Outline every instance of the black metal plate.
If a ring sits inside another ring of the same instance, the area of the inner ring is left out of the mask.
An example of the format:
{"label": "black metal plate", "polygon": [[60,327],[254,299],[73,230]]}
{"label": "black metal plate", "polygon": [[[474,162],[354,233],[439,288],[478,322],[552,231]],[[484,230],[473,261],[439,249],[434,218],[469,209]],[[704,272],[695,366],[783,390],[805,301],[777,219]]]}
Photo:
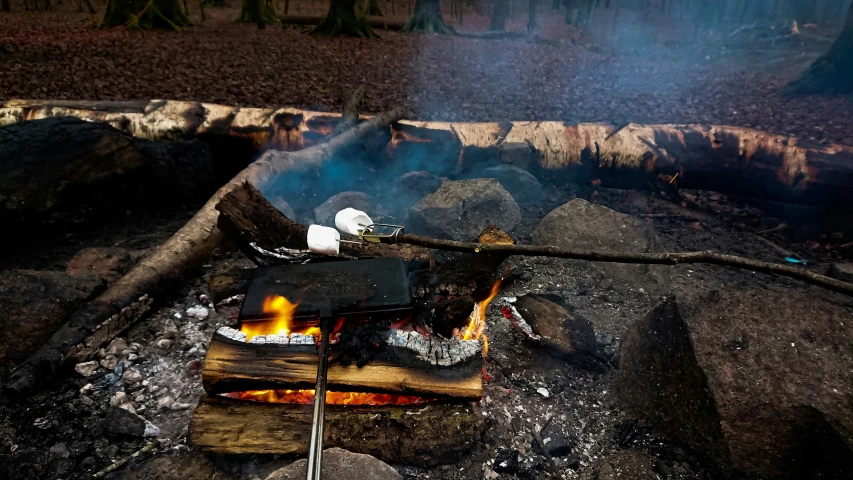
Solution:
{"label": "black metal plate", "polygon": [[258,272],[247,291],[240,312],[240,321],[267,320],[273,315],[263,313],[263,302],[268,295],[280,295],[295,303],[299,303],[294,316],[295,320],[308,318],[331,317],[372,316],[378,314],[404,314],[412,308],[413,300],[406,265],[401,259],[381,258],[349,261],[338,261],[299,265],[288,265],[258,268]]}

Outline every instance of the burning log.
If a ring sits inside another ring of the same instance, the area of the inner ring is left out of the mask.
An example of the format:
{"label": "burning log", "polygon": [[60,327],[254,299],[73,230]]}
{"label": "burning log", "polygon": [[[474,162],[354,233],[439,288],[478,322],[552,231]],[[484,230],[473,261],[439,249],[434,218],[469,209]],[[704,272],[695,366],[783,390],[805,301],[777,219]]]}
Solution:
{"label": "burning log", "polygon": [[[819,145],[789,137],[739,127],[696,125],[647,125],[569,124],[561,122],[498,122],[462,123],[409,121],[393,126],[391,141],[379,148],[393,158],[416,157],[429,158],[432,165],[462,165],[497,156],[501,144],[527,143],[534,148],[539,169],[567,173],[567,177],[582,183],[600,179],[602,186],[644,189],[660,175],[678,175],[679,188],[705,189],[763,199],[848,210],[853,203],[853,147],[838,144]],[[181,139],[197,137],[206,141],[223,142],[238,140],[257,150],[265,146],[292,151],[315,144],[332,133],[341,115],[284,108],[245,108],[181,101],[117,102],[9,100],[0,104],[0,125],[32,119],[66,115],[97,122],[105,122],[135,136],[153,139]]]}
{"label": "burning log", "polygon": [[[482,397],[482,345],[476,340],[443,339],[439,337],[428,337],[412,331],[390,330],[384,337],[384,348],[379,349],[370,362],[360,368],[356,364],[345,365],[333,359],[337,354],[333,344],[330,354],[332,358],[328,371],[329,390],[412,394],[430,398],[449,397],[475,400]],[[283,388],[294,389],[312,389],[316,379],[317,354],[312,335],[308,335],[307,347],[301,339],[306,336],[294,336],[289,345],[251,342],[246,342],[245,335],[232,339],[226,338],[230,332],[220,330],[210,344],[202,378],[205,391],[215,393]],[[283,342],[279,337],[274,342]]]}
{"label": "burning log", "polygon": [[[354,452],[369,454],[387,462],[399,462],[429,466],[455,462],[460,454],[470,449],[478,443],[487,426],[482,414],[474,405],[451,405],[439,403],[430,403],[423,405],[386,405],[370,406],[326,405],[324,447],[341,447]],[[245,453],[294,454],[303,455],[307,453],[312,420],[310,405],[273,403],[239,400],[217,396],[203,396],[198,404],[190,426],[190,441],[204,450],[220,453],[238,454]]]}

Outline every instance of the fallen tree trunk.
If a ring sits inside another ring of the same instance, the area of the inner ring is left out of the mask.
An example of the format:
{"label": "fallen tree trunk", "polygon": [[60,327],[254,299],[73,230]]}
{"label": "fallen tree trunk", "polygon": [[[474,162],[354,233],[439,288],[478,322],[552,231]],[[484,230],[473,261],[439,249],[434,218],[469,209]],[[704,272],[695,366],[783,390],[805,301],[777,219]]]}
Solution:
{"label": "fallen tree trunk", "polygon": [[[853,208],[853,147],[837,144],[825,145],[740,127],[696,125],[647,125],[569,124],[561,122],[495,122],[465,123],[408,121],[393,126],[391,139],[376,153],[401,162],[416,158],[430,158],[429,168],[442,175],[456,169],[497,159],[502,144],[529,144],[536,161],[535,171],[548,171],[547,177],[559,179],[561,173],[573,181],[583,183],[600,179],[601,185],[622,188],[644,188],[659,175],[678,175],[676,183],[681,188],[712,190],[760,199],[848,210]],[[0,124],[53,116],[69,115],[88,120],[108,123],[132,135],[155,139],[200,138],[204,140],[230,138],[249,143],[255,148],[274,148],[296,150],[319,142],[332,133],[341,115],[284,108],[277,109],[243,108],[191,102],[166,101],[136,102],[95,102],[10,100],[0,105]]]}
{"label": "fallen tree trunk", "polygon": [[[354,452],[370,454],[385,461],[428,466],[456,462],[458,456],[478,443],[487,425],[481,412],[470,404],[428,404],[408,406],[354,406],[326,405],[324,444],[325,448],[340,447]],[[221,453],[238,454],[242,453],[307,454],[312,418],[310,405],[281,404],[234,400],[220,397],[202,396],[190,423],[190,442],[204,450]]]}
{"label": "fallen tree trunk", "polygon": [[182,279],[186,272],[196,267],[212,252],[222,235],[216,228],[218,213],[214,206],[227,194],[245,182],[260,186],[277,175],[289,170],[316,167],[331,159],[336,151],[361,139],[371,131],[399,120],[404,116],[404,110],[394,110],[375,117],[345,132],[326,143],[296,152],[268,151],[217,191],[193,218],[152,254],[141,262],[100,296],[75,313],[67,323],[44,345],[13,372],[7,387],[16,393],[26,393],[43,384],[64,364],[84,360],[97,351],[100,346],[129,326],[149,309],[153,301],[170,286]]}

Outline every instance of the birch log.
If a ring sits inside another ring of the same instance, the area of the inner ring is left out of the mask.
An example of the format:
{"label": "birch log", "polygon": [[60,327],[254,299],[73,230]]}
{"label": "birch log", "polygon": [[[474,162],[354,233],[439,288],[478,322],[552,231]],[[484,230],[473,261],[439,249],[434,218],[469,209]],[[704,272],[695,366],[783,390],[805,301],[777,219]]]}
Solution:
{"label": "birch log", "polygon": [[[850,210],[853,206],[853,147],[839,144],[825,145],[740,127],[705,125],[650,125],[630,124],[618,127],[601,123],[570,124],[556,121],[476,122],[440,122],[406,121],[393,126],[389,140],[376,145],[389,160],[414,166],[445,165],[464,166],[496,158],[501,144],[526,143],[534,149],[538,168],[552,178],[559,174],[581,183],[600,179],[603,186],[624,187],[643,186],[660,174],[677,175],[678,187],[710,190],[769,200]],[[292,151],[315,144],[332,133],[340,118],[339,114],[308,111],[290,108],[244,108],[194,102],[158,100],[135,102],[39,101],[10,100],[0,104],[0,125],[36,118],[67,115],[110,124],[132,135],[151,139],[232,138],[250,142],[255,149],[272,148]]]}

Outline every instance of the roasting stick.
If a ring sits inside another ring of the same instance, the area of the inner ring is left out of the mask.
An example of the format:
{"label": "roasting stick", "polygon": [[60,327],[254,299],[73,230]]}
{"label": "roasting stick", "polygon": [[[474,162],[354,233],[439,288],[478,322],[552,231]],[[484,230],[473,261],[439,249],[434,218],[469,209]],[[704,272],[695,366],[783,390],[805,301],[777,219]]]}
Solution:
{"label": "roasting stick", "polygon": [[328,317],[322,317],[320,321],[321,339],[313,409],[312,431],[310,440],[307,470],[307,480],[320,480],[321,476],[323,447],[324,423],[324,412],[325,408],[328,360],[330,321]]}
{"label": "roasting stick", "polygon": [[[848,295],[853,296],[853,284],[809,271],[801,268],[708,251],[660,253],[645,253],[575,250],[551,246],[496,244],[486,244],[440,239],[405,233],[403,227],[395,225],[373,224],[360,231],[358,237],[363,242],[391,244],[406,244],[440,250],[479,254],[488,254],[550,257],[616,263],[673,265],[695,263],[712,264],[750,270],[789,277],[814,285]],[[379,233],[378,229],[384,229],[387,233]]]}

